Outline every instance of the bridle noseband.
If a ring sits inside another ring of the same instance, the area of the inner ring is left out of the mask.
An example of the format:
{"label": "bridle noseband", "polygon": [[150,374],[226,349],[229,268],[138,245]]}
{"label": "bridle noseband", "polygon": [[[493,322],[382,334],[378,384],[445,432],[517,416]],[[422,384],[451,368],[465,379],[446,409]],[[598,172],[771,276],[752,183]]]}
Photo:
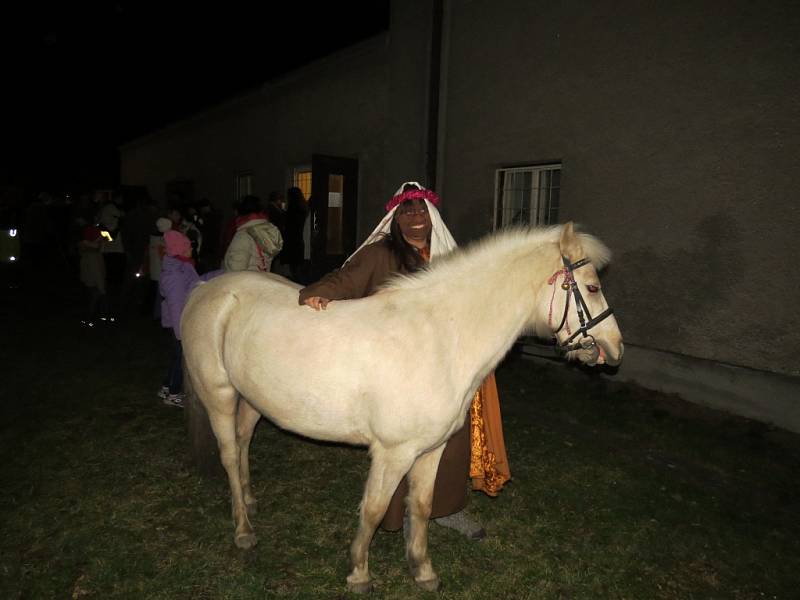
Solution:
{"label": "bridle noseband", "polygon": [[[554,336],[566,326],[567,333],[571,335],[562,343],[556,341],[557,349],[563,352],[567,352],[580,349],[589,349],[596,345],[594,337],[587,332],[614,312],[610,307],[593,318],[581,294],[573,275],[573,271],[591,262],[588,258],[583,258],[571,264],[569,259],[562,255],[562,261],[565,267],[557,271],[548,279],[548,284],[554,285],[560,274],[565,275],[561,287],[566,293],[564,313],[560,324],[553,332]],[[570,302],[570,292],[574,299],[580,325],[579,329],[572,333],[567,322],[568,313]],[[552,311],[555,292],[554,286],[547,323],[552,327]],[[582,334],[582,339],[571,344],[579,334]]]}

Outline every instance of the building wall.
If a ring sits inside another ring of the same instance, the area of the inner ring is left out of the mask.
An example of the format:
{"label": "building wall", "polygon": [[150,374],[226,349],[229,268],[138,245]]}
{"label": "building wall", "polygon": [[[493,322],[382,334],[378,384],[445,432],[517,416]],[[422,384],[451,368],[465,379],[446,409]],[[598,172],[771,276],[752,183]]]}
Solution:
{"label": "building wall", "polygon": [[625,340],[642,346],[741,366],[799,375],[795,271],[800,259],[797,240],[800,139],[800,10],[793,3],[709,2],[674,2],[668,3],[501,0],[491,3],[451,0],[445,2],[445,68],[443,75],[441,166],[445,216],[460,243],[484,235],[491,227],[495,168],[556,160],[562,161],[561,220],[573,219],[608,243],[616,258],[603,277],[607,297],[616,310]]}
{"label": "building wall", "polygon": [[[289,167],[310,163],[312,153],[355,158],[359,159],[359,202],[383,195],[385,127],[387,109],[387,36],[379,36],[294,72],[257,90],[148,136],[135,140],[121,148],[122,184],[146,185],[151,195],[163,204],[166,183],[173,180],[192,180],[196,198],[207,197],[218,207],[230,212],[234,197],[234,177],[237,172],[253,171],[253,193],[264,198],[273,190],[285,190]],[[364,238],[371,223],[359,223],[359,235]]]}
{"label": "building wall", "polygon": [[390,39],[388,71],[389,85],[389,110],[387,116],[387,152],[391,159],[387,161],[385,195],[389,198],[404,181],[417,181],[426,185],[426,169],[428,134],[428,97],[430,81],[430,61],[432,32],[432,9],[430,1],[396,1],[391,3]]}
{"label": "building wall", "polygon": [[[574,220],[609,244],[616,257],[602,277],[606,293],[631,350],[618,375],[653,388],[680,393],[688,399],[796,429],[800,420],[797,403],[800,345],[793,331],[800,325],[793,272],[800,259],[797,240],[800,139],[800,9],[789,3],[703,2],[640,3],[628,0],[613,3],[444,0],[436,189],[443,197],[442,213],[462,245],[491,231],[496,168],[560,161],[562,165],[560,220]],[[234,172],[252,169],[256,194],[284,188],[288,166],[310,162],[311,153],[358,157],[360,173],[358,237],[362,240],[377,222],[384,203],[402,181],[415,179],[427,184],[432,40],[436,40],[433,16],[437,0],[393,1],[390,33],[323,60],[210,111],[122,147],[122,183],[145,186],[161,201],[167,181],[194,180],[195,194],[228,208],[232,200]]]}

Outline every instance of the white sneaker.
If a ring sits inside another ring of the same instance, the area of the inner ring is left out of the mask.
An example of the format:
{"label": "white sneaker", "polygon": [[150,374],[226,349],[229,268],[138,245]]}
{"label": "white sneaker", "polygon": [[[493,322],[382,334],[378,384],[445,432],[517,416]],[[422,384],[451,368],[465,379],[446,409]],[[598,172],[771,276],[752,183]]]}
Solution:
{"label": "white sneaker", "polygon": [[157,393],[157,395],[160,399],[164,400],[168,397],[169,393],[169,387],[163,384]]}
{"label": "white sneaker", "polygon": [[178,393],[176,394],[169,394],[163,401],[165,405],[183,408],[184,404],[184,393]]}

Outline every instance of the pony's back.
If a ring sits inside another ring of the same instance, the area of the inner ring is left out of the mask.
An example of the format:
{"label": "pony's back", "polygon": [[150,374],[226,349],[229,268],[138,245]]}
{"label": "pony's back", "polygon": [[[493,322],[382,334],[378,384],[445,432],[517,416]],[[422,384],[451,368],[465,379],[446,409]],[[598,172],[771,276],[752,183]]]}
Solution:
{"label": "pony's back", "polygon": [[293,297],[296,305],[298,291],[301,286],[281,276],[274,274],[248,271],[226,273],[207,282],[200,283],[192,292],[188,301],[184,314],[190,310],[190,305],[200,302],[207,302],[212,298],[228,294],[241,295],[254,295],[278,299],[282,297],[288,298]]}

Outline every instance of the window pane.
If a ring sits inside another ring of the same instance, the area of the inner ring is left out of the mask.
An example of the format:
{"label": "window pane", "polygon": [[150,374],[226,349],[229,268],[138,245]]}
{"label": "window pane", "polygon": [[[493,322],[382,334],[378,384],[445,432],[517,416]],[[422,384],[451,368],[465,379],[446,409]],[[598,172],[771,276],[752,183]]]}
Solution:
{"label": "window pane", "polygon": [[529,211],[527,199],[530,188],[530,182],[531,174],[528,172],[510,172],[505,174],[502,203],[503,205],[503,215],[502,226],[508,226],[527,223]]}
{"label": "window pane", "polygon": [[248,172],[237,174],[234,179],[234,200],[238,202],[244,196],[252,194],[252,173]]}
{"label": "window pane", "polygon": [[538,189],[536,190],[537,206],[537,210],[531,223],[538,224],[546,224],[549,211],[549,203],[551,176],[552,171],[548,170],[539,171],[538,184]]}
{"label": "window pane", "polygon": [[497,194],[497,209],[495,226],[504,227],[516,225],[543,225],[557,222],[560,196],[560,164],[525,168],[501,169],[497,172],[498,189]]}
{"label": "window pane", "polygon": [[559,199],[561,195],[561,189],[555,187],[550,190],[550,205],[544,223],[548,225],[552,225],[558,222],[558,209]]}
{"label": "window pane", "polygon": [[543,222],[545,224],[554,224],[558,222],[559,205],[560,195],[560,170],[555,170],[553,173],[553,184],[550,190],[549,203],[547,214],[545,216]]}
{"label": "window pane", "polygon": [[328,254],[338,255],[344,253],[343,246],[343,198],[344,176],[339,174],[330,174],[328,182],[328,210],[326,250]]}
{"label": "window pane", "polygon": [[298,169],[294,171],[293,182],[293,186],[300,188],[303,193],[304,198],[307,200],[311,197],[311,181],[312,171],[309,169]]}

